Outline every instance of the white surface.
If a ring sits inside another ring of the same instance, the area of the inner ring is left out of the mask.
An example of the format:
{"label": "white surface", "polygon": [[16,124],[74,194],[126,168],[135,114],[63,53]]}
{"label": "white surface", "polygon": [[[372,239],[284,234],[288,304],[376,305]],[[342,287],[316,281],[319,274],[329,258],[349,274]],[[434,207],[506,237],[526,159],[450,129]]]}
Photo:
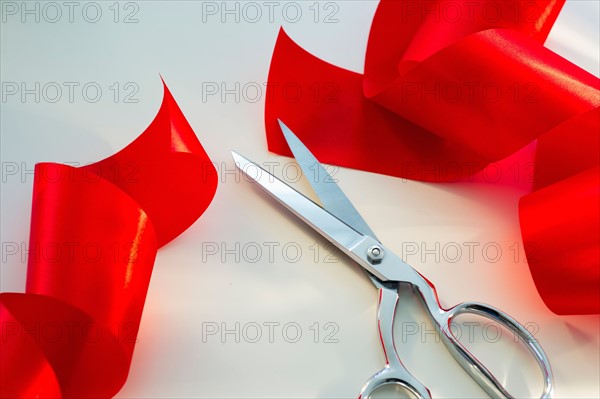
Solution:
{"label": "white surface", "polygon": [[[104,90],[99,102],[89,104],[77,89],[71,103],[65,90],[61,101],[49,103],[50,92],[36,104],[32,96],[12,96],[1,102],[2,168],[18,165],[18,175],[2,173],[1,242],[27,243],[32,175],[25,172],[41,161],[88,163],[107,157],[133,140],[151,122],[161,101],[162,89],[158,74],[162,74],[210,157],[220,165],[221,179],[215,199],[203,217],[185,233],[158,253],[129,378],[118,397],[158,397],[239,398],[276,397],[355,398],[365,380],[384,365],[375,326],[376,291],[365,276],[348,259],[334,254],[330,261],[324,241],[256,190],[233,172],[229,149],[235,149],[257,162],[279,161],[278,175],[289,160],[267,152],[263,121],[264,96],[257,101],[202,95],[207,85],[264,84],[279,25],[283,25],[292,38],[314,54],[343,67],[361,72],[368,33],[376,1],[338,2],[337,23],[323,23],[325,4],[320,3],[319,23],[314,22],[313,2],[302,2],[303,17],[296,24],[286,21],[279,5],[270,23],[267,5],[259,1],[264,17],[255,23],[229,15],[223,24],[219,15],[203,18],[201,2],[136,1],[138,23],[114,23],[113,2],[97,2],[103,13],[99,23],[86,22],[80,13],[86,2],[78,3],[72,24],[68,19],[68,9],[62,6],[63,18],[55,23],[5,14],[1,29],[1,82],[52,83],[95,82]],[[472,260],[465,254],[455,263],[447,262],[452,255],[412,255],[406,259],[435,283],[444,304],[451,305],[464,300],[478,300],[499,307],[524,323],[531,323],[552,364],[556,380],[556,398],[599,398],[599,316],[555,316],[543,305],[523,259],[516,204],[525,189],[501,184],[425,184],[342,168],[335,177],[379,237],[387,245],[401,254],[411,242],[431,248],[456,243],[466,252],[465,242],[498,243],[504,254],[497,262],[487,261],[479,249]],[[423,315],[410,295],[403,294],[396,334],[398,348],[407,366],[440,398],[486,397],[429,333],[423,333]],[[547,45],[566,57],[598,75],[598,3],[594,1],[567,2]],[[522,396],[537,395],[536,371],[521,351],[512,350],[506,333],[498,344],[481,345],[482,331],[476,331],[476,350],[499,375]],[[26,273],[25,258],[2,255],[1,291],[23,291]],[[242,334],[236,343],[234,335],[203,335],[203,329],[224,324],[232,330],[238,322]],[[128,81],[138,86],[137,103],[123,102]],[[294,327],[282,333],[285,324],[301,327],[302,336],[293,344]],[[119,20],[136,8],[121,2]],[[239,245],[239,259],[221,250]],[[117,81],[121,90],[117,103],[110,88]],[[209,255],[205,250],[213,244],[220,248],[219,255]],[[279,323],[269,343],[269,322]],[[263,338],[252,344],[257,323]],[[272,260],[269,255],[267,243],[277,243]],[[302,252],[295,263],[285,259],[295,257],[295,246]],[[403,334],[415,325],[421,330],[414,335]],[[257,245],[263,255],[252,264]],[[335,331],[334,342],[327,343],[326,334]],[[513,259],[516,247],[521,249],[516,263]],[[320,332],[315,344],[315,322]]]}

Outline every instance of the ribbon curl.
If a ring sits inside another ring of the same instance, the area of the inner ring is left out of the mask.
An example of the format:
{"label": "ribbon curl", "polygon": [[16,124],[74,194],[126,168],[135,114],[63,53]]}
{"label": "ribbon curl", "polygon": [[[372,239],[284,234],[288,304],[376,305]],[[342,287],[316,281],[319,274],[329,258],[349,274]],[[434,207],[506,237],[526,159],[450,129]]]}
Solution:
{"label": "ribbon curl", "polygon": [[112,397],[119,391],[126,380],[137,336],[143,308],[157,250],[183,232],[206,210],[216,192],[217,176],[214,167],[165,84],[163,102],[154,120],[136,140],[115,155],[94,164],[78,168],[54,163],[38,163],[35,168],[26,293],[0,293],[0,315],[2,334],[0,397],[62,397],[89,398]]}
{"label": "ribbon curl", "polygon": [[270,66],[265,122],[269,150],[285,155],[291,154],[276,120],[283,119],[322,162],[395,176],[430,182],[451,182],[475,175],[491,163],[499,161],[537,139],[533,193],[522,198],[519,206],[523,242],[536,244],[525,248],[533,278],[545,304],[557,314],[600,313],[599,182],[600,80],[542,46],[565,1],[480,1],[382,0],[378,6],[370,31],[363,74],[351,72],[322,61],[301,48],[280,30]]}

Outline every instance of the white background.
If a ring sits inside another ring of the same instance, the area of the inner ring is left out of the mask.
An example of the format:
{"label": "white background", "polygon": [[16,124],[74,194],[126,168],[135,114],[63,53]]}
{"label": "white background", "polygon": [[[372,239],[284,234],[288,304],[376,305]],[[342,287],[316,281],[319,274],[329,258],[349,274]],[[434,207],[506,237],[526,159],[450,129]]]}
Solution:
{"label": "white background", "polygon": [[[263,15],[257,23],[247,20],[255,14],[239,15],[222,15],[222,2],[211,3],[219,9],[217,15],[202,14],[207,6],[195,1],[144,1],[116,4],[119,14],[116,23],[114,2],[97,2],[103,14],[97,23],[87,22],[81,13],[86,6],[88,20],[96,17],[87,2],[78,2],[70,23],[67,7],[58,2],[63,16],[54,24],[55,10],[41,7],[39,23],[32,14],[21,20],[22,3],[2,1],[3,11],[9,2],[19,8],[17,15],[2,14],[1,41],[1,82],[42,86],[53,81],[65,88],[61,99],[52,104],[53,92],[36,102],[33,95],[3,97],[1,105],[2,174],[1,242],[27,243],[33,177],[29,172],[36,162],[49,161],[85,164],[107,157],[132,141],[154,118],[162,99],[161,73],[212,160],[219,165],[221,177],[215,200],[197,223],[158,253],[129,378],[118,397],[166,397],[233,398],[286,397],[355,398],[365,380],[384,365],[375,325],[376,291],[356,265],[336,253],[328,263],[326,242],[281,209],[237,175],[221,173],[234,168],[228,150],[234,149],[258,162],[279,161],[278,176],[290,160],[267,152],[263,120],[264,98],[207,95],[206,85],[265,84],[278,29],[283,25],[291,37],[311,53],[342,67],[361,72],[369,28],[377,1],[339,1],[332,8],[321,1],[317,18],[313,1],[299,2],[303,16],[295,24],[293,10],[283,13],[284,2],[277,5],[271,22],[266,4],[258,2]],[[490,303],[531,326],[553,365],[557,398],[599,397],[599,316],[556,316],[545,307],[536,291],[523,255],[516,202],[527,190],[526,184],[426,184],[341,168],[334,177],[384,243],[401,254],[410,242],[439,249],[439,259],[420,251],[406,259],[436,285],[445,306],[469,299]],[[398,350],[409,369],[430,388],[434,398],[485,397],[426,328],[424,315],[410,294],[402,293],[396,332]],[[546,45],[598,76],[598,1],[570,1],[564,8]],[[485,343],[495,336],[495,329],[474,331],[474,351],[520,396],[536,396],[540,388],[538,371],[521,348],[512,349],[513,340],[505,331],[499,343]],[[23,254],[2,255],[1,290],[23,292],[27,266]],[[80,90],[91,82],[100,86],[103,94],[94,104]],[[238,322],[240,335],[203,334],[210,325],[234,329]],[[463,247],[463,256],[455,264],[442,249],[450,243]],[[500,247],[503,255],[490,261],[480,250],[488,242]],[[468,258],[464,242],[480,243],[473,259]],[[64,82],[79,82],[70,103]],[[239,261],[221,250],[239,245]],[[323,23],[326,14],[334,10],[337,23]],[[253,344],[256,323],[261,327],[261,340]],[[7,174],[4,166],[17,164],[18,174]],[[270,343],[267,323],[278,323]],[[135,104],[124,100],[136,87]],[[270,260],[267,244],[278,243]],[[256,246],[262,249],[261,257],[253,264]],[[208,255],[207,246],[220,248],[218,254]],[[288,326],[299,326],[302,334],[294,344],[296,330]],[[419,331],[409,337],[405,332],[416,325]],[[328,332],[334,332],[334,342],[326,342]],[[306,193],[308,186],[302,182],[295,185]],[[127,15],[138,22],[123,23]],[[531,147],[522,154],[531,156]]]}

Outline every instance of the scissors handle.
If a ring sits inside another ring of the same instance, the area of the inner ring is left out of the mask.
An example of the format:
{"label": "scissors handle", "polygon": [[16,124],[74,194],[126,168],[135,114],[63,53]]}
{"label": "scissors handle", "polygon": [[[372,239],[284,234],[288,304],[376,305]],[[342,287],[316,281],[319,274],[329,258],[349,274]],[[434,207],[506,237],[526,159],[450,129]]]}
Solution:
{"label": "scissors handle", "polygon": [[410,392],[416,397],[420,399],[432,399],[429,390],[407,370],[399,358],[395,346],[393,334],[393,327],[395,315],[395,311],[398,300],[398,292],[397,287],[391,288],[379,286],[379,298],[377,316],[379,334],[382,346],[386,359],[386,364],[384,368],[369,378],[369,379],[362,388],[359,399],[368,399],[377,389],[386,385],[398,385]]}
{"label": "scissors handle", "polygon": [[464,369],[491,397],[508,398],[513,397],[481,362],[470,353],[452,332],[451,325],[453,318],[458,315],[467,313],[479,315],[499,323],[514,333],[521,339],[535,358],[542,372],[544,383],[543,393],[539,398],[546,399],[551,398],[553,393],[553,377],[549,361],[541,346],[531,333],[510,316],[500,310],[485,304],[474,302],[467,302],[459,304],[447,310],[443,309],[439,303],[435,289],[431,283],[421,276],[422,282],[412,282],[428,310],[447,349]]}

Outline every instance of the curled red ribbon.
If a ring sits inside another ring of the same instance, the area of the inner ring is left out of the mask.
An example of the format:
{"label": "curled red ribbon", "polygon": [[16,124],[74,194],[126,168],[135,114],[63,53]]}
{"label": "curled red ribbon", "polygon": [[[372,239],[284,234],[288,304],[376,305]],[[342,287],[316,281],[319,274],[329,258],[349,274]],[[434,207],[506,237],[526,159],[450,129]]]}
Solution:
{"label": "curled red ribbon", "polygon": [[280,31],[270,67],[265,120],[269,150],[291,156],[277,122],[278,117],[292,128],[322,162],[396,176],[431,182],[455,181],[475,174],[491,163],[503,159],[536,139],[537,145],[533,193],[521,199],[520,210],[523,242],[537,244],[525,249],[536,286],[548,307],[558,314],[600,313],[599,185],[598,181],[600,80],[542,46],[565,1],[481,1],[381,0],[373,20],[367,48],[364,74],[355,73],[327,63],[309,54]]}
{"label": "curled red ribbon", "polygon": [[137,335],[141,316],[157,250],[183,232],[206,210],[216,192],[217,176],[214,167],[165,84],[163,102],[154,120],[136,140],[115,155],[94,164],[78,168],[52,163],[36,164],[33,197],[26,294],[4,293],[0,295],[0,313],[2,335],[0,397],[112,397],[118,392],[126,380]]}

